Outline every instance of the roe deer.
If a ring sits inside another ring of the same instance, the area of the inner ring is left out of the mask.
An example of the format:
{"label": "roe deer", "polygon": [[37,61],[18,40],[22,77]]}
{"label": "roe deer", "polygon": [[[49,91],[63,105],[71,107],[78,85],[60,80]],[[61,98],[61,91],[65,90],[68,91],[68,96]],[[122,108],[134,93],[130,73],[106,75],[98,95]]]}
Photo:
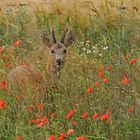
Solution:
{"label": "roe deer", "polygon": [[[65,60],[65,59],[67,52],[67,47],[71,45],[73,43],[74,39],[74,38],[73,34],[71,30],[65,29],[60,42],[57,42],[55,36],[54,30],[52,28],[52,34],[51,36],[46,32],[43,33],[42,38],[44,44],[49,47],[50,51],[50,52],[47,63],[46,69],[47,73],[45,78],[41,73],[36,72],[32,70],[28,67],[24,66],[18,66],[12,70],[10,72],[8,75],[7,80],[10,84],[14,84],[17,83],[20,88],[24,90],[25,86],[26,83],[34,88],[43,88],[45,86],[46,89],[49,86],[54,86],[58,80],[60,76],[60,72],[63,67]],[[42,86],[43,84],[43,87]]]}

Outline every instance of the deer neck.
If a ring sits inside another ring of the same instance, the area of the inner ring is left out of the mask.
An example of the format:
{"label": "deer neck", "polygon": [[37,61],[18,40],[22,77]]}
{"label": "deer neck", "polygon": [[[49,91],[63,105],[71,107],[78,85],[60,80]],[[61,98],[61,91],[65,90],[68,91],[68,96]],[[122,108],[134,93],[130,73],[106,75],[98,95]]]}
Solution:
{"label": "deer neck", "polygon": [[61,70],[60,69],[56,67],[55,63],[55,59],[53,57],[49,57],[48,59],[47,66],[47,71],[46,69],[47,73],[47,76],[46,74],[47,77],[46,76],[47,79],[47,83],[50,83],[48,84],[52,86],[57,84],[60,78],[60,74]]}

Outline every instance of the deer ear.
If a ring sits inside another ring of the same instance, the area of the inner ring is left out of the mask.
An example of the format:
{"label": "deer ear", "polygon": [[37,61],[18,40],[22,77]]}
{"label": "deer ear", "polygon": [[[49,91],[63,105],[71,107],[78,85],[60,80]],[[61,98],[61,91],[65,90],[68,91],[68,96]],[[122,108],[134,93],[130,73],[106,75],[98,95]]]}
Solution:
{"label": "deer ear", "polygon": [[52,36],[50,37],[46,31],[42,34],[42,40],[45,45],[49,47],[51,47],[55,42],[56,44],[55,33],[54,35],[54,30],[52,28]]}
{"label": "deer ear", "polygon": [[67,47],[71,45],[74,41],[74,35],[72,31],[69,31],[65,33],[66,34],[62,36],[61,42]]}

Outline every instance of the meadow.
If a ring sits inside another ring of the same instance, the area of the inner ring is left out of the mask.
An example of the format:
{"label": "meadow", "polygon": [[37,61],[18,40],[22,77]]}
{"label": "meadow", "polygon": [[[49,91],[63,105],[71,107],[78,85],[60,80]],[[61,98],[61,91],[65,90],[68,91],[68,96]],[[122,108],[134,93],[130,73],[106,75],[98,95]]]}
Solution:
{"label": "meadow", "polygon": [[[4,10],[0,9],[0,140],[140,140],[140,8],[140,4],[139,0],[134,0],[130,2],[121,0],[115,1],[103,0],[98,6],[91,1],[68,2],[63,4],[57,1],[53,2],[51,7],[47,8],[45,4],[36,5],[33,11],[30,6],[22,5],[11,6]],[[48,47],[44,45],[41,38],[42,32],[46,30],[50,32],[52,26],[54,27],[58,40],[65,29],[66,24],[72,29],[75,39],[73,45],[69,47],[65,65],[61,73],[58,88],[49,90],[45,93],[37,90],[32,91],[29,85],[24,87],[26,91],[22,92],[17,88],[9,89],[7,82],[7,74],[15,67],[19,65],[25,65],[45,75],[46,71],[46,65],[48,57]],[[49,101],[48,95],[53,97],[53,101]]]}

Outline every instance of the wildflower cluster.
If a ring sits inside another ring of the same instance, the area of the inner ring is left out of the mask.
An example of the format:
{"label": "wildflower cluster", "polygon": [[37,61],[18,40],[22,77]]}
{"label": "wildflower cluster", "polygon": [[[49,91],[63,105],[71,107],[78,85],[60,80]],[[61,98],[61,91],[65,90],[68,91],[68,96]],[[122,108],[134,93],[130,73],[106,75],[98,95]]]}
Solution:
{"label": "wildflower cluster", "polygon": [[48,124],[48,118],[46,117],[42,117],[41,119],[37,119],[33,120],[30,121],[30,124],[36,124],[38,128],[42,128],[43,126]]}

